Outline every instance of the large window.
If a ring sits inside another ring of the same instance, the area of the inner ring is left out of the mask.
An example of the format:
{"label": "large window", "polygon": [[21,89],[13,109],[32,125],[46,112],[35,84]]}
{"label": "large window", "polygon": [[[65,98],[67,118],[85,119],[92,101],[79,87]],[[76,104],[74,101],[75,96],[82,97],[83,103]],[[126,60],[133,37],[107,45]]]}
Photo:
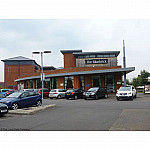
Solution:
{"label": "large window", "polygon": [[58,78],[52,78],[52,89],[57,89],[58,82]]}
{"label": "large window", "polygon": [[46,78],[44,82],[44,87],[50,89],[50,78]]}
{"label": "large window", "polygon": [[36,82],[36,89],[38,89],[42,88],[42,84],[41,79],[37,79]]}
{"label": "large window", "polygon": [[80,86],[79,84],[80,88],[81,89],[85,90],[85,80],[84,76],[80,76],[79,81]]}
{"label": "large window", "polygon": [[101,85],[101,80],[100,76],[92,76],[91,83],[92,87],[100,87]]}
{"label": "large window", "polygon": [[68,76],[70,77],[64,77],[64,88],[66,89],[70,89],[74,88],[74,77],[72,76]]}
{"label": "large window", "polygon": [[114,75],[106,75],[105,78],[105,86],[107,90],[108,93],[114,93],[115,91],[115,84]]}
{"label": "large window", "polygon": [[30,88],[33,88],[33,80],[30,80]]}
{"label": "large window", "polygon": [[26,80],[25,83],[25,88],[28,89],[28,80]]}

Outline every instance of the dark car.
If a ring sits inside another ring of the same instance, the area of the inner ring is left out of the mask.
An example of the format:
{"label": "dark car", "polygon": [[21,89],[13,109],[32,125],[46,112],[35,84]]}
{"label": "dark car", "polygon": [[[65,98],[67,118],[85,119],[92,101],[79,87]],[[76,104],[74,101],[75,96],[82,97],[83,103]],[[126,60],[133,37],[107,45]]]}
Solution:
{"label": "dark car", "polygon": [[83,92],[85,92],[81,89],[70,89],[66,91],[65,96],[66,99],[73,98],[71,99],[76,99],[83,98]]}
{"label": "dark car", "polygon": [[17,90],[9,90],[11,91],[7,91],[5,94],[6,97],[15,92],[17,92]]}
{"label": "dark car", "polygon": [[84,92],[84,98],[85,100],[89,98],[96,99],[103,98],[101,97],[106,98],[108,97],[107,92],[108,91],[104,88],[100,87],[92,87],[94,88],[90,88],[87,92]]}
{"label": "dark car", "polygon": [[5,104],[0,103],[0,116],[4,116],[3,115],[8,113],[8,106]]}
{"label": "dark car", "polygon": [[[44,97],[48,98],[49,96],[49,94],[50,90],[45,88],[44,90],[43,88],[43,97]],[[37,89],[39,90],[35,92],[37,92],[41,94],[42,94],[42,89]]]}
{"label": "dark car", "polygon": [[13,110],[20,108],[27,107],[35,105],[37,106],[41,106],[42,103],[41,96],[39,93],[35,92],[15,92],[5,98],[1,100],[0,101],[2,103],[7,105],[9,109],[15,109]]}

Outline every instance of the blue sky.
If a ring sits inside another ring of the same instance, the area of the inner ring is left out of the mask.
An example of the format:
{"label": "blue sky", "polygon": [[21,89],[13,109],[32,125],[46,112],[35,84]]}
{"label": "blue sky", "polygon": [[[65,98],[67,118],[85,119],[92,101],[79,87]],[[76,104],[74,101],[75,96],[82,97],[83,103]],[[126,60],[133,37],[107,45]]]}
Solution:
{"label": "blue sky", "polygon": [[[123,39],[125,40],[126,50],[127,67],[136,67],[136,70],[126,76],[131,79],[139,74],[142,69],[145,69],[150,72],[150,68],[149,64],[150,58],[150,44],[149,40],[150,30],[150,20],[115,20],[111,19],[111,20],[106,19],[86,20],[79,19],[77,20],[51,19],[47,20],[41,19],[37,20],[33,19],[27,20],[24,19],[20,20],[13,20],[10,19],[6,20],[0,20],[0,60],[4,59],[19,56],[23,56],[28,58],[32,58],[32,51],[52,50],[52,54],[44,54],[44,65],[48,65],[58,67],[63,67],[63,57],[59,50],[64,49],[81,49],[84,51],[89,51],[112,50],[117,50],[121,51],[121,52],[118,58],[119,65],[122,65],[122,43]],[[0,81],[4,80],[3,73],[4,75],[4,66],[3,62],[0,62],[0,68],[1,72],[0,77]],[[40,55],[34,55],[33,58],[40,64]]]}

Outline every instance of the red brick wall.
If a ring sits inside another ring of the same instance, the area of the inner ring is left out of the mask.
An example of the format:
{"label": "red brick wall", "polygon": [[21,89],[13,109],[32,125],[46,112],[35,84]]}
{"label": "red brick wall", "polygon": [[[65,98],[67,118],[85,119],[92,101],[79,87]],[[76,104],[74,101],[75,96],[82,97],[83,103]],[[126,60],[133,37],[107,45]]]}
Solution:
{"label": "red brick wall", "polygon": [[[64,89],[64,77],[58,77],[58,89]],[[63,86],[60,86],[61,83],[63,83]]]}
{"label": "red brick wall", "polygon": [[[17,85],[17,83],[13,81],[17,79],[19,75],[21,76],[22,75],[32,73],[34,72],[34,65],[20,65],[20,67],[17,65],[5,65],[4,68],[4,76],[5,88],[8,88],[9,85]],[[20,73],[19,72],[20,69]]]}
{"label": "red brick wall", "polygon": [[75,67],[76,67],[76,59],[72,53],[67,53],[65,54],[64,55],[64,68]]}

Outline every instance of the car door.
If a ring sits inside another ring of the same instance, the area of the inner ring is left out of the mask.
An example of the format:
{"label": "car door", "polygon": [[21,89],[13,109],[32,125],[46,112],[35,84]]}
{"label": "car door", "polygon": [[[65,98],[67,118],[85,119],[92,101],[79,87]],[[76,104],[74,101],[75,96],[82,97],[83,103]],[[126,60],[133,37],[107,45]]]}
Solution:
{"label": "car door", "polygon": [[25,92],[23,93],[22,93],[18,102],[20,107],[27,107],[29,104],[30,99],[29,94],[29,92]]}
{"label": "car door", "polygon": [[30,106],[35,105],[37,101],[38,95],[37,96],[35,92],[29,92],[29,96],[27,97],[29,97],[28,102],[28,106]]}

